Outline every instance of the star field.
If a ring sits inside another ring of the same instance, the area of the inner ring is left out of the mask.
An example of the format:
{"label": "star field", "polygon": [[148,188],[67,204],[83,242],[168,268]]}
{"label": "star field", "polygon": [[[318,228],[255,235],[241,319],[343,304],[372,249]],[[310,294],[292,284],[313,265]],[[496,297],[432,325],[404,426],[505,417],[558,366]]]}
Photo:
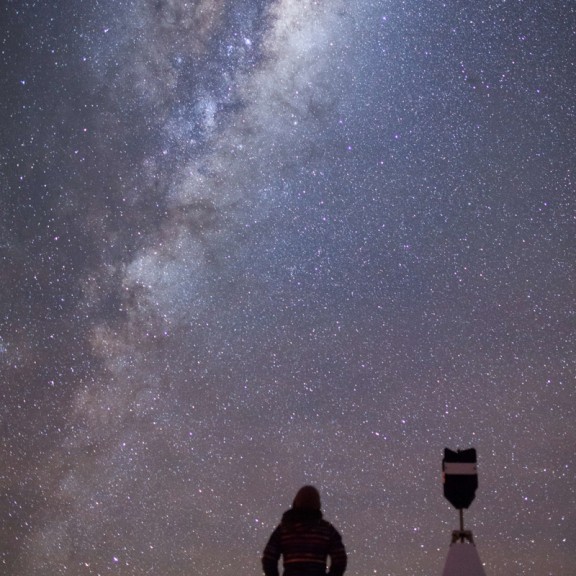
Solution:
{"label": "star field", "polygon": [[480,488],[465,517],[488,576],[567,576],[576,572],[575,378],[576,10],[569,2],[498,1],[445,3],[293,0],[155,0],[52,4],[7,0],[0,9],[0,195],[0,426],[0,567],[12,576],[261,574],[260,553],[298,487],[309,482],[319,487],[325,516],[341,531],[349,556],[348,575],[440,575],[458,514],[442,496],[441,463],[444,448],[477,448]]}

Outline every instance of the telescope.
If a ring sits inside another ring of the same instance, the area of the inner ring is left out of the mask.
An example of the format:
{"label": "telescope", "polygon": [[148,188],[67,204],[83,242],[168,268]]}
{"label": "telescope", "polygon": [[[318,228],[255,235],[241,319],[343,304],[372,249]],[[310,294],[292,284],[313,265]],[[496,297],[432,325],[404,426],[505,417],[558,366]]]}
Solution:
{"label": "telescope", "polygon": [[442,464],[442,476],[444,497],[459,511],[460,521],[460,529],[452,531],[452,539],[442,576],[486,576],[473,540],[472,531],[464,529],[463,510],[468,509],[474,499],[478,486],[477,463],[476,450],[473,448],[455,451],[445,448]]}
{"label": "telescope", "polygon": [[442,462],[444,497],[460,512],[460,530],[457,537],[461,539],[471,539],[471,533],[464,531],[463,518],[463,509],[468,509],[475,497],[475,493],[478,486],[477,465],[477,461],[476,450],[473,448],[455,451],[445,448],[444,453],[444,458]]}

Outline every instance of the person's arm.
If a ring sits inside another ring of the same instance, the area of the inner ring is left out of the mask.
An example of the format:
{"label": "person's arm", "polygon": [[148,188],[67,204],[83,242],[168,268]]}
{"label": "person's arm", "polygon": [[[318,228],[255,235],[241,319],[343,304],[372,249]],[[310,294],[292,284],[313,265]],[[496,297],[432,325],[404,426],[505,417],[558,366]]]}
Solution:
{"label": "person's arm", "polygon": [[262,566],[265,576],[279,576],[278,563],[281,554],[280,539],[280,527],[277,527],[272,534],[264,550],[262,558]]}
{"label": "person's arm", "polygon": [[332,527],[332,533],[330,539],[330,549],[329,547],[330,565],[327,576],[342,576],[346,570],[347,564],[347,555],[341,536],[337,530]]}

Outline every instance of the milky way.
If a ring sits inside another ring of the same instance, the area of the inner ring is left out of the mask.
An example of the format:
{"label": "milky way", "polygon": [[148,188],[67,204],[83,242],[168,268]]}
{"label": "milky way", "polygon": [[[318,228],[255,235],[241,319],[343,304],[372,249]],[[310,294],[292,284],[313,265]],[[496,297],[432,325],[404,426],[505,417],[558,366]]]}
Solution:
{"label": "milky way", "polygon": [[561,576],[576,573],[575,412],[575,321],[576,11],[569,2],[496,1],[487,3],[345,2],[338,0],[101,0],[90,3],[10,1],[0,8],[1,67],[0,236],[1,272],[0,358],[2,406],[0,559],[4,572],[15,576],[183,574],[221,576],[261,573],[260,555],[267,538],[302,483],[318,485],[326,517],[340,529],[349,553],[349,575],[440,575],[458,514],[442,496],[441,463],[444,447],[478,449],[479,485],[476,499],[465,515],[487,574]]}

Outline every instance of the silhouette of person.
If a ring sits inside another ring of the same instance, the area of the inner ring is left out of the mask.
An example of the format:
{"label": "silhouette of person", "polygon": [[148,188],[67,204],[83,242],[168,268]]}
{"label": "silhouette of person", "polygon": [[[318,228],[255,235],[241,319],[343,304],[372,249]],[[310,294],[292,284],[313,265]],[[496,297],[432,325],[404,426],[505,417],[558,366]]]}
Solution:
{"label": "silhouette of person", "polygon": [[278,562],[281,555],[283,558],[284,576],[343,576],[347,565],[347,555],[341,536],[331,523],[323,519],[319,492],[314,486],[303,486],[296,495],[291,508],[284,512],[280,523],[273,532],[263,552],[262,565],[265,576],[279,576]]}

